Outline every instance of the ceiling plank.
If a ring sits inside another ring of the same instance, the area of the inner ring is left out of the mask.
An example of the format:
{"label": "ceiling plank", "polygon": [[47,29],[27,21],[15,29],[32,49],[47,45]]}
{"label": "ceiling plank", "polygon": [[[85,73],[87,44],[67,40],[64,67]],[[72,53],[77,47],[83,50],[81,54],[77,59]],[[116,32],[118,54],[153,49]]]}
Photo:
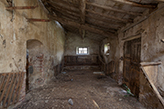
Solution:
{"label": "ceiling plank", "polygon": [[[87,24],[90,24],[96,26],[102,27],[102,29],[105,28],[103,29],[108,29],[112,32],[114,33],[115,32],[120,28],[115,26],[116,27],[114,27],[109,24],[96,20],[89,20],[85,22],[87,22]],[[96,22],[96,23],[95,24],[95,22]]]}
{"label": "ceiling plank", "polygon": [[120,13],[127,14],[135,16],[141,16],[143,14],[141,13],[134,12],[126,11],[118,9],[108,6],[100,5],[95,3],[91,3],[87,2],[87,4],[92,6],[100,8],[105,10],[119,12]]}
{"label": "ceiling plank", "polygon": [[99,34],[104,36],[113,38],[116,37],[116,34],[109,32],[105,32],[101,30],[94,28],[87,24],[80,24],[72,21],[68,21],[68,20],[53,16],[50,15],[49,18],[57,21],[63,24],[75,27],[79,29],[80,28],[85,30],[88,31]]}
{"label": "ceiling plank", "polygon": [[[89,19],[97,20],[97,21],[103,21],[104,23],[106,23],[106,24],[115,24],[115,25],[120,25],[122,27],[122,26],[125,26],[126,23],[123,23],[123,22],[117,22],[113,20],[111,21],[111,20],[105,17],[103,18],[101,17],[101,18],[93,15],[86,14],[86,17],[88,17]],[[105,19],[104,19],[105,18]]]}
{"label": "ceiling plank", "polygon": [[57,11],[64,14],[68,14],[74,16],[74,17],[78,17],[79,19],[80,15],[71,11],[62,9],[62,8],[55,7],[51,6],[53,10],[53,11]]}
{"label": "ceiling plank", "polygon": [[154,4],[144,4],[135,2],[128,0],[114,0],[112,1],[119,2],[125,4],[131,5],[136,7],[149,8],[156,8],[158,6]]}
{"label": "ceiling plank", "polygon": [[[73,12],[78,13],[80,12],[79,9],[74,6],[75,5],[71,6],[69,3],[65,2],[61,1],[63,0],[56,0],[54,1],[47,1],[47,4],[48,2],[51,6],[60,8],[61,9],[69,10]],[[56,1],[58,2],[55,2]]]}
{"label": "ceiling plank", "polygon": [[106,17],[110,19],[116,20],[119,21],[128,23],[129,21],[131,24],[132,20],[129,20],[116,17],[109,15],[107,15],[100,13],[90,10],[86,9],[87,12],[101,16]]}

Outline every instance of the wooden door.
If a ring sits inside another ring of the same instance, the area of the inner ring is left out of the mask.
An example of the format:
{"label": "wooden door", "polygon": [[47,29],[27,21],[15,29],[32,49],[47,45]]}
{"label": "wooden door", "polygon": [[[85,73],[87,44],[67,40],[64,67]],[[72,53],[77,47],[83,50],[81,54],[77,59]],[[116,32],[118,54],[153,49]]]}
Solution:
{"label": "wooden door", "polygon": [[124,68],[123,73],[124,83],[130,88],[131,92],[137,96],[138,98],[139,94],[139,83],[140,69],[140,65],[141,49],[141,38],[137,38],[139,39],[135,39],[130,41],[125,42],[124,47]]}

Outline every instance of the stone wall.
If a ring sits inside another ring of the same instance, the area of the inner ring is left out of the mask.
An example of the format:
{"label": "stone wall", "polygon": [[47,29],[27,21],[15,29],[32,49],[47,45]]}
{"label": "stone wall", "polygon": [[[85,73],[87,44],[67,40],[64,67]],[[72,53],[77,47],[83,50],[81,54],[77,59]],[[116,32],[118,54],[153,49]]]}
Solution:
{"label": "stone wall", "polygon": [[[55,66],[61,63],[63,57],[64,49],[65,37],[63,29],[59,23],[55,21],[45,22],[28,22],[26,18],[47,19],[48,19],[47,14],[47,12],[40,2],[40,0],[13,0],[13,6],[34,6],[38,5],[38,7],[34,9],[14,10],[9,10],[11,11],[6,10],[6,7],[9,6],[6,0],[1,0],[0,3],[0,50],[1,48],[0,57],[0,73],[17,72],[22,71],[26,71],[26,65],[27,45],[27,41],[30,40],[37,40],[41,42],[42,43],[42,47],[29,50],[29,59],[31,63],[29,63],[33,66],[34,70],[33,74],[37,74],[35,76],[34,83],[36,83],[34,87],[39,85],[41,83],[47,83],[44,81],[48,81],[54,74],[53,66]],[[26,94],[25,93],[25,88],[23,88],[24,92],[24,93],[21,90],[21,94]],[[21,87],[25,87],[25,83],[24,81],[24,86]],[[36,64],[34,61],[36,58]]]}

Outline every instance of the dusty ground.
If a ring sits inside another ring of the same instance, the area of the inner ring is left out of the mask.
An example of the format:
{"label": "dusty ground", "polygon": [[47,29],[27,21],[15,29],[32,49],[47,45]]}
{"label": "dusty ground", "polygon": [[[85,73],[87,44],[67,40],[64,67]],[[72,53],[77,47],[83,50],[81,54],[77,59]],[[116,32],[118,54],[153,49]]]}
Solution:
{"label": "dusty ground", "polygon": [[[122,92],[123,89],[117,85],[117,83],[109,77],[105,77],[101,78],[100,79],[98,75],[94,75],[93,72],[89,71],[69,71],[65,74],[61,74],[56,77],[56,79],[53,79],[49,84],[29,92],[26,97],[25,101],[19,106],[16,107],[16,109],[100,109],[144,109],[142,105],[140,104],[136,98],[127,95],[126,93]],[[73,100],[73,105],[69,104],[68,102],[69,98]]]}

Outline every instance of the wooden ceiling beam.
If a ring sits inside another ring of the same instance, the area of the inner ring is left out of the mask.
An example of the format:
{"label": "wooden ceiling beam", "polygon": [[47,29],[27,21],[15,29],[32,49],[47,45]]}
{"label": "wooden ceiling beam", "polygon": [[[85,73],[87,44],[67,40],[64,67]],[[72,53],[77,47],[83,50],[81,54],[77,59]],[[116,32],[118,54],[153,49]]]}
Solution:
{"label": "wooden ceiling beam", "polygon": [[[80,5],[81,17],[80,15],[81,19],[81,23],[84,24],[85,24],[85,16],[86,12],[85,14],[86,4],[86,0],[80,0]],[[79,30],[81,34],[83,39],[85,38],[85,30],[83,30],[80,28]]]}
{"label": "wooden ceiling beam", "polygon": [[114,0],[112,1],[119,2],[125,4],[131,5],[136,7],[149,8],[156,8],[158,6],[154,4],[147,4],[139,3],[128,0]]}
{"label": "wooden ceiling beam", "polygon": [[126,22],[126,23],[130,22],[131,24],[132,20],[129,20],[116,17],[109,15],[107,15],[100,13],[90,10],[86,9],[87,12],[98,15],[104,17],[115,20],[122,22]]}
{"label": "wooden ceiling beam", "polygon": [[108,6],[100,5],[95,3],[91,3],[87,2],[87,5],[89,5],[100,8],[105,10],[117,12],[125,14],[127,14],[135,16],[141,16],[142,14],[143,13],[138,13],[134,12],[126,11],[118,9]]}
{"label": "wooden ceiling beam", "polygon": [[81,5],[80,7],[81,15],[81,20],[84,25],[85,22],[85,16],[86,12],[85,14],[86,4],[86,0],[80,0],[81,4],[80,2]]}
{"label": "wooden ceiling beam", "polygon": [[68,21],[68,20],[53,16],[50,15],[49,18],[57,21],[65,25],[67,25],[75,27],[79,29],[80,28],[85,30],[88,31],[99,34],[104,36],[113,38],[116,37],[116,34],[109,32],[105,32],[101,30],[94,28],[87,24],[82,24],[71,21]]}

